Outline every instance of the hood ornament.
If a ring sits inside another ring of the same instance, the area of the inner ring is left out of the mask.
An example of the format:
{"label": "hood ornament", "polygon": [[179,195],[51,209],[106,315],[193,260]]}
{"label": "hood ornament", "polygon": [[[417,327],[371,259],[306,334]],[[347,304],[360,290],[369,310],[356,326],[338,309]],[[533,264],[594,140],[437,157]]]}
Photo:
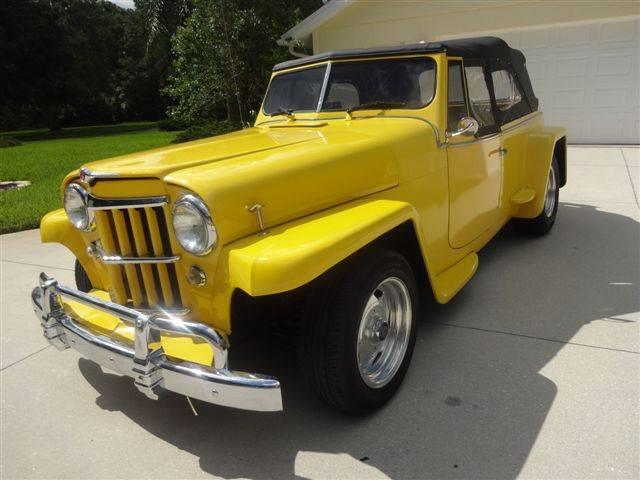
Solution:
{"label": "hood ornament", "polygon": [[268,230],[265,229],[263,215],[262,210],[265,206],[257,203],[250,206],[246,206],[246,209],[251,213],[256,214],[258,220],[259,226],[261,231],[260,231],[259,235],[263,236],[269,234]]}
{"label": "hood ornament", "polygon": [[90,186],[94,184],[96,180],[100,179],[118,177],[120,174],[113,172],[114,173],[101,172],[103,173],[95,172],[97,173],[92,172],[86,167],[81,167],[79,175],[80,181],[85,184]]}

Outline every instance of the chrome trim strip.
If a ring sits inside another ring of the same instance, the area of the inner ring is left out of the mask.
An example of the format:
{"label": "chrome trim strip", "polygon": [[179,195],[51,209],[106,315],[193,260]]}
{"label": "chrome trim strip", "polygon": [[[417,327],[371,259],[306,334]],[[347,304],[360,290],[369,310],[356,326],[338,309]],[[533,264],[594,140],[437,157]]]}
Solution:
{"label": "chrome trim strip", "polygon": [[[157,400],[164,391],[171,391],[214,404],[255,411],[282,411],[280,382],[271,376],[228,370],[228,343],[208,325],[191,322],[185,322],[175,317],[155,315],[146,315],[139,311],[97,298],[82,292],[58,284],[56,280],[41,272],[38,286],[32,292],[32,305],[42,327],[45,338],[58,349],[73,348],[85,357],[106,368],[134,378],[134,383],[139,390],[150,398]],[[77,322],[64,311],[60,297],[66,297],[88,306],[123,319],[135,326],[135,339],[133,345],[120,342],[101,334],[91,331]],[[188,362],[175,361],[168,359],[160,347],[150,352],[150,345],[158,341],[160,331],[170,332],[201,338],[212,346],[214,357],[214,366],[210,367]]]}
{"label": "chrome trim strip", "polygon": [[164,264],[175,263],[179,261],[181,257],[179,255],[171,256],[143,257],[125,257],[117,255],[111,255],[104,252],[98,242],[92,242],[87,249],[87,253],[92,257],[104,264]]}
{"label": "chrome trim strip", "polygon": [[95,258],[99,261],[105,264],[166,264],[175,263],[180,260],[180,256],[160,257],[123,257],[115,255],[96,255]]}
{"label": "chrome trim strip", "polygon": [[[541,111],[537,111],[519,118],[509,123],[510,127],[501,130],[493,134],[475,139],[467,142],[447,143],[448,147],[454,147],[466,145],[474,143],[480,143],[484,141],[494,139],[519,127],[543,113]],[[511,125],[514,122],[518,122],[518,123]]]}
{"label": "chrome trim strip", "polygon": [[320,112],[323,104],[327,86],[332,67],[332,62],[328,62],[327,65],[324,76],[323,81],[316,110],[316,114]]}
{"label": "chrome trim strip", "polygon": [[169,203],[169,200],[167,196],[159,196],[119,199],[106,199],[89,195],[87,205],[88,208],[92,210],[111,210],[118,209],[141,208],[160,207]]}
{"label": "chrome trim strip", "polygon": [[169,256],[145,257],[125,257],[117,255],[111,255],[104,252],[96,242],[93,242],[87,249],[87,253],[92,257],[104,264],[114,264],[118,265],[135,264],[166,264],[175,263],[179,261],[181,257],[179,255]]}
{"label": "chrome trim strip", "polygon": [[83,166],[80,170],[79,174],[79,178],[81,182],[87,185],[91,186],[95,181],[99,179],[103,179],[114,178],[119,176],[119,174],[114,172],[110,173],[104,172],[91,172],[88,168]]}

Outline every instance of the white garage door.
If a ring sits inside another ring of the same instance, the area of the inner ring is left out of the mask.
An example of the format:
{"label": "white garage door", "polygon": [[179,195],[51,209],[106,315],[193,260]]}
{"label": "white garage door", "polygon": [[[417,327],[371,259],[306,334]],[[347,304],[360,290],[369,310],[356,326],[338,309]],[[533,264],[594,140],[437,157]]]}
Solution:
{"label": "white garage door", "polygon": [[606,144],[617,143],[640,144],[640,20],[630,19],[577,24],[557,25],[540,28],[496,33],[503,38],[513,47],[522,50],[525,55],[535,94],[539,98],[546,124],[566,126],[570,143]]}

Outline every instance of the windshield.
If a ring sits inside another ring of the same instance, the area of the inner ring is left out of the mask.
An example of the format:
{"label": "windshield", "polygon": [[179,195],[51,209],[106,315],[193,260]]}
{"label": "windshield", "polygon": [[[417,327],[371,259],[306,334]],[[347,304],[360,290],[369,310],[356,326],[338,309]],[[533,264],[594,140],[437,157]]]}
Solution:
{"label": "windshield", "polygon": [[423,57],[365,61],[343,62],[331,64],[326,87],[323,89],[327,65],[277,75],[272,80],[264,104],[264,113],[268,115],[285,112],[340,111],[353,110],[370,106],[374,108],[404,108],[411,109],[422,108],[431,102],[435,94],[435,62],[430,58]]}

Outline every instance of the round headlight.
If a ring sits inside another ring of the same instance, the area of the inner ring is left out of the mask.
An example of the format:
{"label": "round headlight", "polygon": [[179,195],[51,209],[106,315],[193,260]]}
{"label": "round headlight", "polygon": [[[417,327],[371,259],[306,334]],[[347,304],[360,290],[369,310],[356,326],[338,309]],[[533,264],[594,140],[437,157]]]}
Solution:
{"label": "round headlight", "polygon": [[197,255],[204,255],[211,251],[215,246],[217,242],[217,233],[206,205],[198,198],[192,195],[185,195],[175,203],[173,210],[173,217],[172,222],[176,238],[182,247],[188,252]]}
{"label": "round headlight", "polygon": [[64,194],[64,208],[71,223],[78,229],[84,231],[91,231],[94,225],[92,212],[88,208],[87,202],[88,194],[81,186],[75,183],[71,183],[66,188]]}

